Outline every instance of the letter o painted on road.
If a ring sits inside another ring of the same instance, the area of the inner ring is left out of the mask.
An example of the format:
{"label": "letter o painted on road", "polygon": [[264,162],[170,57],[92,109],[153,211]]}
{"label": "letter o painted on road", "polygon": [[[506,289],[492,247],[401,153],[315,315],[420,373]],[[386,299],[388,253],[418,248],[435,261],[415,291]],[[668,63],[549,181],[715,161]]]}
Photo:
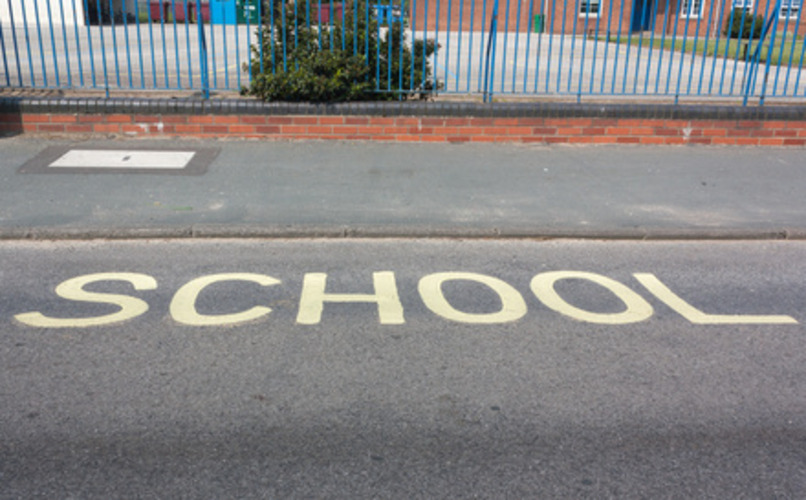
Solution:
{"label": "letter o painted on road", "polygon": [[[527,313],[527,306],[521,294],[509,284],[497,278],[480,274],[465,272],[445,272],[426,275],[419,281],[418,290],[425,305],[434,313],[446,319],[463,323],[478,324],[490,324],[512,322],[521,318]],[[500,311],[492,313],[470,313],[457,310],[446,299],[442,291],[442,286],[446,281],[462,280],[480,283],[492,289],[501,298],[502,306]]]}
{"label": "letter o painted on road", "polygon": [[[621,283],[605,276],[594,273],[578,271],[555,271],[538,274],[531,280],[530,287],[535,296],[548,307],[562,314],[577,320],[592,323],[617,325],[641,322],[651,317],[654,312],[652,306],[642,297]],[[557,293],[554,287],[555,283],[565,279],[575,279],[586,280],[599,285],[610,291],[625,304],[626,310],[619,313],[597,313],[584,310],[570,304]]]}

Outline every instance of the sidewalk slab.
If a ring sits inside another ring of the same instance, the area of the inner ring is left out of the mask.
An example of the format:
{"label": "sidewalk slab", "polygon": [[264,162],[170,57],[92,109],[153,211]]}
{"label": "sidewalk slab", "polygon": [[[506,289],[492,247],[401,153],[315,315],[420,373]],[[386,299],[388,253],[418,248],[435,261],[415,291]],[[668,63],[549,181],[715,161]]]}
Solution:
{"label": "sidewalk slab", "polygon": [[[65,141],[22,136],[0,139],[0,239],[158,238],[429,237],[482,238],[729,239],[801,239],[806,237],[806,159],[802,150],[781,148],[651,147],[606,146],[594,147],[460,144],[412,144],[332,141],[278,142],[219,140],[147,140]],[[218,153],[201,176],[143,172],[20,173],[20,167],[51,146],[115,149],[149,149],[216,148]]]}

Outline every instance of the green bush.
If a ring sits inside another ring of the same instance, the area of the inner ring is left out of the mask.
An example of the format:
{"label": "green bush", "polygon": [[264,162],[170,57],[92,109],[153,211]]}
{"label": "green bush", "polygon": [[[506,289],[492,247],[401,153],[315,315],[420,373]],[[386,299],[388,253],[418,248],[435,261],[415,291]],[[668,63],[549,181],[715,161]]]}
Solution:
{"label": "green bush", "polygon": [[760,38],[763,29],[764,19],[761,15],[757,16],[740,8],[735,8],[727,19],[724,34],[730,38]]}
{"label": "green bush", "polygon": [[262,64],[260,47],[252,46],[252,58],[248,69],[253,77],[251,86],[243,91],[267,101],[294,101],[329,102],[380,99],[405,99],[415,96],[425,97],[436,90],[427,58],[435,52],[436,44],[431,40],[415,40],[414,46],[406,39],[403,23],[394,23],[382,37],[373,12],[366,13],[367,2],[358,2],[357,17],[355,0],[344,2],[344,20],[340,14],[334,17],[332,26],[324,22],[318,30],[317,2],[310,1],[294,3],[283,0],[264,7],[264,24],[262,28]]}

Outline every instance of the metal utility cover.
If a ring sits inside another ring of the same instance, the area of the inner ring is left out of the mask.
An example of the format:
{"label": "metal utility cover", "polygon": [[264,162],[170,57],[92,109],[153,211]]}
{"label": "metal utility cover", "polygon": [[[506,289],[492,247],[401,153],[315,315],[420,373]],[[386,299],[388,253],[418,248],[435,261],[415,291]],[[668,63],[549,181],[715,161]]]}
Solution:
{"label": "metal utility cover", "polygon": [[111,173],[189,175],[203,175],[209,166],[219,153],[220,148],[162,148],[151,146],[118,146],[53,146],[47,148],[19,168],[18,173],[24,174],[37,173]]}

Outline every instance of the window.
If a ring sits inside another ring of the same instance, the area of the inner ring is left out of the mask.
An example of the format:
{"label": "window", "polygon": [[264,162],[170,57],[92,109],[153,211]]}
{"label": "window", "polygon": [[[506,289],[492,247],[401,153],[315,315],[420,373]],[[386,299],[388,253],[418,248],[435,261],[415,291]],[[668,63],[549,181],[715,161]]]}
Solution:
{"label": "window", "polygon": [[749,12],[752,11],[753,5],[753,0],[732,0],[732,9],[741,9],[745,10]]}
{"label": "window", "polygon": [[688,18],[699,18],[702,12],[704,0],[681,0],[681,17]]}
{"label": "window", "polygon": [[590,16],[591,17],[598,17],[600,10],[600,0],[580,0],[580,4],[579,16],[582,17]]}
{"label": "window", "polygon": [[802,2],[802,0],[781,0],[781,8],[779,13],[780,19],[797,19],[798,17]]}

